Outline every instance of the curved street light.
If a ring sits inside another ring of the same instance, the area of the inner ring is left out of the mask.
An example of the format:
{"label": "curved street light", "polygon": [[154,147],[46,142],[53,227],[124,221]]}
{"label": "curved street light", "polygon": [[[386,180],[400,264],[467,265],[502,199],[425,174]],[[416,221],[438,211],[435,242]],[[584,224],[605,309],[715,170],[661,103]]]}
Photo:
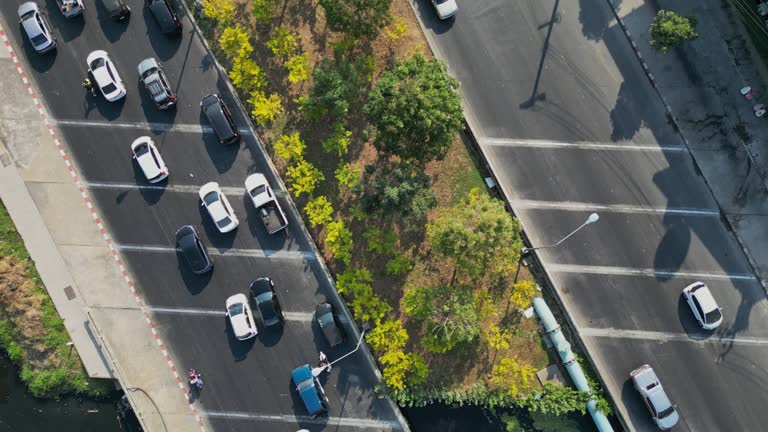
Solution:
{"label": "curved street light", "polygon": [[371,328],[366,322],[362,327],[360,337],[355,348],[349,352],[326,365],[312,368],[311,372],[313,377],[317,377],[324,371],[329,372],[334,364],[347,357],[357,351],[360,347],[363,340],[365,333]]}
{"label": "curved street light", "polygon": [[586,226],[595,222],[599,221],[599,215],[596,213],[591,213],[585,222],[578,227],[566,236],[556,243],[549,245],[542,246],[529,248],[523,247],[521,251],[521,256],[527,255],[529,253],[534,250],[540,249],[551,248],[555,247],[559,245],[572,236],[577,232]]}

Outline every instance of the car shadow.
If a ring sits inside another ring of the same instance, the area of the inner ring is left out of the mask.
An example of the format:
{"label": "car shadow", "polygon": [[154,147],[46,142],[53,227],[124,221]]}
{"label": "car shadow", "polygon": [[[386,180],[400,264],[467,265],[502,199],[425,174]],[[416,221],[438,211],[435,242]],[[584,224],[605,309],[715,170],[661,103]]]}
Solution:
{"label": "car shadow", "polygon": [[113,20],[109,12],[100,1],[96,1],[94,6],[97,14],[97,18],[102,32],[110,43],[118,41],[128,28],[132,14],[130,14],[120,21]]}
{"label": "car shadow", "polygon": [[142,197],[149,207],[158,203],[164,194],[168,183],[168,177],[160,182],[152,184],[147,181],[137,161],[129,154],[133,168],[134,180],[136,185],[141,186],[152,186],[152,188],[139,188],[139,192]]}
{"label": "car shadow", "polygon": [[[147,35],[153,50],[159,59],[164,61],[172,58],[178,50],[181,44],[184,34],[184,30],[182,30],[182,34],[169,36],[161,32],[159,26],[154,17],[148,8],[142,6],[142,16],[145,26]],[[180,19],[184,13],[183,8],[173,7]],[[175,3],[171,0],[171,4]]]}
{"label": "car shadow", "polygon": [[231,249],[236,235],[239,229],[239,227],[228,233],[223,233],[219,232],[207,210],[205,208],[197,197],[199,213],[202,221],[202,225],[211,246],[215,247],[220,251],[224,251]]}
{"label": "car shadow", "polygon": [[710,338],[715,333],[712,331],[708,331],[701,328],[696,320],[684,295],[681,293],[678,298],[678,303],[677,312],[682,327],[690,339],[695,340],[705,340]]}
{"label": "car shadow", "polygon": [[239,340],[235,337],[229,321],[229,317],[224,316],[225,330],[227,333],[227,340],[233,359],[237,362],[245,360],[253,347],[256,339],[259,335],[243,341]]}
{"label": "car shadow", "polygon": [[[291,396],[292,406],[296,421],[300,429],[305,429],[311,431],[319,431],[324,430],[328,422],[328,414],[321,415],[313,419],[308,413],[301,398],[298,393],[292,379],[289,373],[288,380],[288,392]],[[293,367],[298,367],[302,365],[296,365]]]}
{"label": "car shadow", "polygon": [[[456,20],[456,16],[450,18],[445,20],[440,20],[437,16],[436,11],[429,0],[411,0],[418,16],[420,16],[422,22],[425,27],[431,30],[436,34],[441,34],[450,30],[453,26]],[[461,9],[459,9],[459,13],[456,15],[461,15]]]}
{"label": "car shadow", "polygon": [[68,42],[80,36],[84,29],[88,5],[86,5],[86,10],[81,14],[72,18],[66,18],[61,12],[56,4],[55,0],[47,0],[45,4],[45,12],[47,17],[54,28],[57,29],[63,42]]}
{"label": "car shadow", "polygon": [[198,295],[207,287],[213,276],[213,272],[215,271],[215,263],[211,270],[203,274],[196,274],[191,271],[181,252],[177,250],[176,254],[178,265],[178,269],[186,288],[191,295]]}
{"label": "car shadow", "polygon": [[262,221],[247,192],[242,195],[244,207],[246,211],[247,224],[251,235],[258,240],[259,245],[265,250],[271,250],[278,251],[283,250],[287,239],[287,231],[288,227],[272,235],[268,233]]}
{"label": "car shadow", "polygon": [[[285,323],[284,321],[276,325],[270,327],[266,327],[260,317],[259,319],[260,327],[258,337],[263,346],[268,348],[277,345],[283,336]],[[258,315],[260,313],[255,311],[255,306],[249,293],[249,299],[251,302],[252,310],[254,310],[254,314]]]}
{"label": "car shadow", "polygon": [[[627,378],[624,382],[621,389],[621,400],[623,401],[627,411],[629,423],[633,425],[640,430],[655,430],[655,425],[652,421],[650,416],[642,400],[642,397],[633,386],[631,379]],[[629,374],[630,370],[626,372]],[[641,364],[636,365],[640,366]]]}
{"label": "car shadow", "polygon": [[230,170],[237,157],[240,149],[239,142],[227,145],[221,143],[214,131],[210,129],[210,125],[204,113],[200,109],[199,124],[209,130],[203,132],[202,137],[205,148],[215,168],[220,175]]}

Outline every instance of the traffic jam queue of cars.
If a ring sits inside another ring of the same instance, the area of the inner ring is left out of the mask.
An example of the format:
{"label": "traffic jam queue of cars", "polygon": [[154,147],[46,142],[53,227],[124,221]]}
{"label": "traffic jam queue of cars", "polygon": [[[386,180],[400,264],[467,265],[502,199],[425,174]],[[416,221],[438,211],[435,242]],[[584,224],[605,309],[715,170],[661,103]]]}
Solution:
{"label": "traffic jam queue of cars", "polygon": [[[275,283],[270,277],[259,277],[250,284],[249,295],[238,293],[226,299],[225,308],[234,336],[239,340],[246,340],[259,334],[251,306],[258,310],[264,328],[281,325],[285,316],[275,290]],[[270,236],[287,228],[288,221],[265,175],[255,172],[245,179],[246,191]],[[91,86],[93,82],[100,93],[108,102],[115,102],[126,96],[127,90],[119,72],[106,50],[95,50],[86,57],[87,77],[84,86]],[[137,75],[157,108],[162,110],[173,109],[178,101],[161,64],[154,57],[149,57],[137,64]],[[22,4],[18,9],[20,23],[30,44],[39,55],[56,49],[57,43],[45,14],[36,3],[31,1]],[[199,199],[220,233],[225,234],[238,228],[239,219],[217,182],[208,182],[199,189]],[[148,182],[154,184],[166,180],[171,172],[150,136],[140,136],[130,143],[132,157]],[[195,227],[191,225],[183,225],[176,232],[177,249],[193,273],[203,274],[213,270],[213,262]],[[200,107],[221,144],[233,144],[239,141],[240,136],[229,109],[218,94],[210,94],[202,99]],[[318,379],[311,372],[309,365],[303,365],[293,371],[291,377],[297,391],[310,415],[315,416],[327,413],[328,400]],[[316,308],[315,319],[329,345],[333,347],[345,343],[346,337],[336,312],[330,303],[321,303]],[[168,0],[145,0],[145,7],[154,18],[161,32],[172,36],[180,34],[183,25]],[[98,0],[114,20],[123,21],[132,11],[122,0]],[[85,7],[82,0],[55,0],[60,11],[67,19],[83,15]]]}

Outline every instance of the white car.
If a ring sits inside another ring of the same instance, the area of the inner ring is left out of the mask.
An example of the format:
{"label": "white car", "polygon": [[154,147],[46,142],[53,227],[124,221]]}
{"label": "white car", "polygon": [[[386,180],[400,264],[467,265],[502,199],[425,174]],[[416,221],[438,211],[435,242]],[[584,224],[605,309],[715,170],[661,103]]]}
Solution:
{"label": "white car", "polygon": [[458,11],[456,0],[431,0],[439,19],[444,20],[454,17]]}
{"label": "white car", "polygon": [[131,145],[133,157],[138,163],[149,183],[156,183],[161,181],[168,177],[169,171],[166,165],[152,139],[148,136],[143,136],[136,139]]}
{"label": "white car", "polygon": [[696,282],[683,289],[683,294],[697,321],[702,328],[708,330],[712,330],[718,327],[722,323],[723,319],[721,309],[716,302],[707,286],[702,282]]}
{"label": "white car", "polygon": [[108,101],[113,102],[118,100],[126,95],[126,88],[107,52],[102,50],[98,50],[90,53],[87,58],[88,69],[89,73],[93,76],[101,92]]}
{"label": "white car", "polygon": [[630,377],[636,390],[640,393],[644,403],[652,415],[653,420],[660,429],[667,430],[671,428],[677,424],[679,420],[679,415],[676,409],[668,397],[652,367],[646,364],[632,371]]}
{"label": "white car", "polygon": [[243,294],[235,294],[227,299],[226,303],[227,315],[236,338],[239,340],[247,340],[257,335],[258,331],[248,302],[248,298]]}
{"label": "white car", "polygon": [[199,196],[203,205],[206,209],[214,222],[221,233],[226,233],[231,231],[238,227],[239,221],[226,196],[222,193],[218,183],[214,182],[209,182],[201,187],[199,191]]}
{"label": "white car", "polygon": [[56,48],[56,40],[52,33],[48,22],[36,3],[32,2],[27,2],[18,7],[18,13],[21,24],[36,52],[40,53],[44,53]]}

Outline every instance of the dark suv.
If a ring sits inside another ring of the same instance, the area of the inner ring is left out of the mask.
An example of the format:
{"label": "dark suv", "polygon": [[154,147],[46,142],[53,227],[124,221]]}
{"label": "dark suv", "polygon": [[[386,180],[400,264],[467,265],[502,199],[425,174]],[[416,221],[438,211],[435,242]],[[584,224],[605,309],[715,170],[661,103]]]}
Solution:
{"label": "dark suv", "polygon": [[236,142],[239,138],[239,133],[233,121],[229,110],[218,95],[214,94],[210,94],[201,101],[201,107],[203,111],[222,144],[230,144]]}
{"label": "dark suv", "polygon": [[149,9],[154,18],[158,24],[162,33],[169,34],[180,34],[182,29],[182,24],[168,0],[145,0],[145,7]]}
{"label": "dark suv", "polygon": [[190,225],[186,225],[179,228],[176,233],[177,249],[184,257],[193,272],[197,274],[202,274],[212,270],[213,264],[205,246],[201,241],[194,227]]}
{"label": "dark suv", "polygon": [[157,108],[162,109],[166,109],[176,104],[176,98],[160,65],[154,58],[148,58],[139,63],[138,68],[138,72],[140,77]]}
{"label": "dark suv", "polygon": [[284,314],[274,288],[274,283],[269,277],[262,277],[253,281],[250,287],[252,297],[261,315],[264,325],[268,327],[282,323],[284,319]]}

